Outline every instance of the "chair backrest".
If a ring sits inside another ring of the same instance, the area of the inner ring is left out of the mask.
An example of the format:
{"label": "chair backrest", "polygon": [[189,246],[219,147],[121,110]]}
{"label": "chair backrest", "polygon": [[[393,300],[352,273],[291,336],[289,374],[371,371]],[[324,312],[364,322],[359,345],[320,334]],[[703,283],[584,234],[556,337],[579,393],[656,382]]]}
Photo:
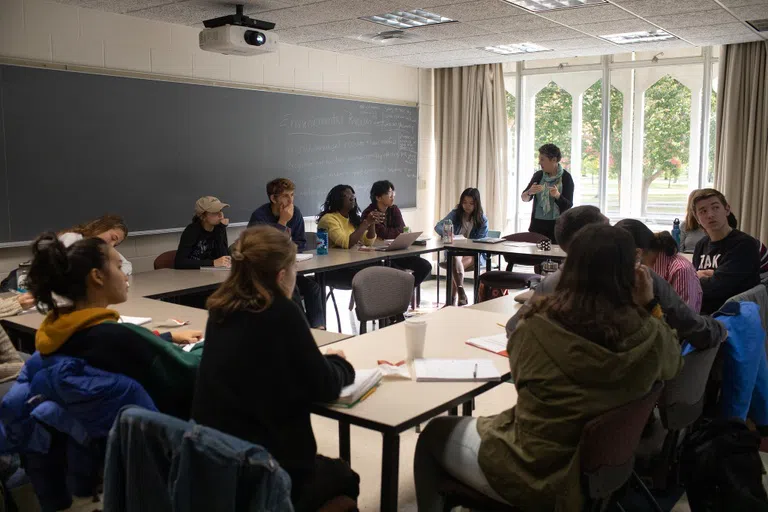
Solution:
{"label": "chair backrest", "polygon": [[168,251],[161,254],[155,259],[154,264],[154,268],[155,270],[168,268],[172,269],[175,265],[175,261],[177,250]]}
{"label": "chair backrest", "polygon": [[549,240],[547,236],[536,233],[528,232],[522,232],[518,233],[507,235],[503,237],[506,241],[519,242],[538,243],[542,241]]}
{"label": "chair backrest", "polygon": [[727,302],[753,302],[757,303],[760,309],[763,329],[768,331],[768,289],[765,284],[761,283],[742,293],[730,298]]}
{"label": "chair backrest", "polygon": [[650,392],[639,399],[604,413],[587,423],[583,429],[580,445],[580,456],[581,470],[589,496],[593,498],[606,498],[626,483],[632,473],[634,466],[634,455],[640,441],[643,430],[664,387],[663,382],[656,382]]}
{"label": "chair backrest", "polygon": [[487,233],[487,237],[492,238],[500,238],[501,236],[501,231],[489,230]]}
{"label": "chair backrest", "polygon": [[305,236],[307,241],[305,251],[311,251],[317,249],[317,236],[316,232],[305,232]]}
{"label": "chair backrest", "polygon": [[414,287],[414,278],[412,274],[389,267],[374,266],[363,269],[355,275],[352,281],[352,292],[356,306],[357,319],[362,322],[386,318],[402,314],[406,312],[410,303]]}
{"label": "chair backrest", "polygon": [[666,383],[658,404],[660,416],[662,423],[667,430],[680,430],[691,425],[701,416],[705,400],[705,388],[719,347],[713,347],[708,349],[692,351],[684,356],[684,365],[679,375]]}

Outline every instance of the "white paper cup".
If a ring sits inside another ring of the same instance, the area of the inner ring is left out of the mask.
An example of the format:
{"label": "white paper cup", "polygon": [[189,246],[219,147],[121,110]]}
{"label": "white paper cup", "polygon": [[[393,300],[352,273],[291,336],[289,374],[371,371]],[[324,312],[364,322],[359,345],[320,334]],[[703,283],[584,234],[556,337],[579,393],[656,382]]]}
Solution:
{"label": "white paper cup", "polygon": [[406,336],[406,361],[411,362],[415,359],[419,359],[424,357],[424,353],[427,325],[426,320],[419,318],[411,318],[406,320],[405,324]]}

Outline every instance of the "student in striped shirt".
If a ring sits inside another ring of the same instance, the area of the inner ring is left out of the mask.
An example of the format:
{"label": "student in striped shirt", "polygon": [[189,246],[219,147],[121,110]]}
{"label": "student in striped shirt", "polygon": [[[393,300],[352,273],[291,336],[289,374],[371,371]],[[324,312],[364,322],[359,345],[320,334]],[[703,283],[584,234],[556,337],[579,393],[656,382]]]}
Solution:
{"label": "student in striped shirt", "polygon": [[703,293],[699,278],[692,263],[679,253],[677,244],[669,232],[653,233],[643,222],[633,219],[624,219],[615,225],[630,232],[635,240],[636,247],[643,264],[647,266],[668,282],[679,296],[691,309],[697,313],[701,311]]}

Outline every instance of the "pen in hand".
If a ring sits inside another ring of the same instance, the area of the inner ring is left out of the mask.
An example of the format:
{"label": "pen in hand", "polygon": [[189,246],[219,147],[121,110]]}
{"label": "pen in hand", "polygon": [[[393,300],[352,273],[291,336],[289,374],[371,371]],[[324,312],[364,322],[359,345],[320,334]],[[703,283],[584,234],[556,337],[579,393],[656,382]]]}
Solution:
{"label": "pen in hand", "polygon": [[476,379],[477,377],[477,372],[478,366],[476,362],[474,366],[473,378]]}

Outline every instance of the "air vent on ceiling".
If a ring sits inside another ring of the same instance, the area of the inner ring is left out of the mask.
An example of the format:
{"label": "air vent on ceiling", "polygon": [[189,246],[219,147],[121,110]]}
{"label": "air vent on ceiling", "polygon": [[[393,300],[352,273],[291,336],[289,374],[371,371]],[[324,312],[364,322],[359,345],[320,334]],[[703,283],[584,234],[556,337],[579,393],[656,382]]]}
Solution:
{"label": "air vent on ceiling", "polygon": [[402,30],[393,30],[376,33],[359,35],[356,39],[363,41],[369,41],[384,45],[389,44],[393,44],[405,42],[412,42],[421,40],[415,33],[407,33]]}
{"label": "air vent on ceiling", "polygon": [[749,20],[746,22],[756,30],[760,32],[764,32],[768,31],[768,19],[762,19],[758,20]]}

